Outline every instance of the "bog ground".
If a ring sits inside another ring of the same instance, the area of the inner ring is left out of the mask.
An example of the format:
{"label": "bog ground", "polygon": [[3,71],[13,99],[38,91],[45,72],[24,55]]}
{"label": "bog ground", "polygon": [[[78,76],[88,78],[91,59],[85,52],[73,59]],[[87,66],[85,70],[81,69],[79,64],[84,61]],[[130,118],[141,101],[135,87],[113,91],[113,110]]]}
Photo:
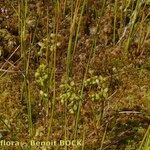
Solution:
{"label": "bog ground", "polygon": [[29,0],[1,0],[0,3],[0,149],[5,150],[150,150],[150,0],[87,0]]}

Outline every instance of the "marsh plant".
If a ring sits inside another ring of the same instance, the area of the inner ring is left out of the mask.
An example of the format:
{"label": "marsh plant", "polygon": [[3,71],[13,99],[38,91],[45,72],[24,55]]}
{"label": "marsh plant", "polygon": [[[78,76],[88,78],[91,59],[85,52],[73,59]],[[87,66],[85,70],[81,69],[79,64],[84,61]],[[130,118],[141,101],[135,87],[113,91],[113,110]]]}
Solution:
{"label": "marsh plant", "polygon": [[61,94],[60,94],[59,98],[62,104],[64,104],[66,101],[67,105],[67,108],[70,113],[73,114],[77,111],[77,107],[78,103],[81,98],[80,97],[80,90],[77,84],[78,83],[74,83],[76,82],[72,80],[69,80],[69,82],[65,82],[60,85]]}
{"label": "marsh plant", "polygon": [[40,92],[41,97],[46,98],[48,98],[48,91],[47,89],[49,85],[48,86],[50,74],[50,68],[48,68],[48,64],[46,63],[47,53],[47,47],[50,52],[49,54],[54,52],[56,46],[57,49],[61,44],[61,35],[57,34],[51,33],[49,38],[46,37],[41,40],[38,44],[40,48],[37,53],[40,58],[41,61],[35,73],[35,77],[36,81],[41,89]]}
{"label": "marsh plant", "polygon": [[101,76],[93,76],[85,80],[85,88],[91,89],[89,91],[88,97],[89,95],[89,98],[93,101],[100,101],[106,99],[107,99],[108,95],[108,82],[107,78],[100,75]]}
{"label": "marsh plant", "polygon": [[46,51],[47,47],[50,49],[47,49],[51,52],[53,52],[55,48],[56,45],[57,48],[60,47],[61,43],[61,35],[60,34],[56,34],[52,33],[51,32],[50,37],[47,37],[43,38],[39,43],[38,41],[38,46],[39,44],[40,48],[37,54],[42,57],[42,56],[46,56]]}
{"label": "marsh plant", "polygon": [[73,80],[70,79],[69,82],[62,82],[62,84],[60,86],[60,91],[61,91],[59,96],[58,99],[60,99],[60,100],[63,105],[66,101],[67,103],[67,107],[68,111],[72,114],[76,112],[77,110],[79,101],[82,100],[87,99],[87,95],[89,99],[94,102],[97,101],[102,102],[107,99],[108,95],[108,79],[106,77],[98,76],[92,76],[90,77],[84,81],[84,86],[87,91],[88,89],[88,96],[84,91],[82,98],[81,95],[81,84],[78,83]]}
{"label": "marsh plant", "polygon": [[46,84],[47,86],[48,77],[48,73],[47,66],[43,63],[41,63],[37,69],[35,73],[35,79],[41,89],[40,92],[41,97],[46,98],[48,97],[48,95],[46,91],[45,90]]}

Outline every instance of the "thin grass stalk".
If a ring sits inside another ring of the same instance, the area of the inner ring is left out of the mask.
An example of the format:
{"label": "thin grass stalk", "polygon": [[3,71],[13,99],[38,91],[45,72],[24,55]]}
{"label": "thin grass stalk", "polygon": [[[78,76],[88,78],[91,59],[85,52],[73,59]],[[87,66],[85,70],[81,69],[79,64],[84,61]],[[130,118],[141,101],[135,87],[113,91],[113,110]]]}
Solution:
{"label": "thin grass stalk", "polygon": [[[20,23],[20,33],[21,47],[21,56],[25,56],[26,55],[25,51],[26,53],[25,49],[26,39],[27,34],[26,36],[26,25],[27,11],[28,3],[27,5],[27,0],[24,0],[20,2],[19,13],[21,14],[19,15],[20,19],[19,18],[20,22],[19,25]],[[26,59],[26,57],[23,58]]]}
{"label": "thin grass stalk", "polygon": [[[150,27],[147,27],[147,32],[144,38],[143,39],[141,46],[142,47],[145,43],[149,43],[148,37],[150,34]],[[140,56],[142,56],[144,52],[144,49],[143,49],[140,54]]]}
{"label": "thin grass stalk", "polygon": [[149,148],[150,144],[150,124],[146,132],[140,145],[138,149],[139,150],[149,150],[150,146]]}
{"label": "thin grass stalk", "polygon": [[53,85],[52,83],[53,87],[53,95],[51,105],[51,115],[49,121],[48,131],[47,138],[48,139],[52,131],[52,125],[53,121],[55,104],[56,98],[56,56],[57,44],[56,46],[57,42],[58,29],[59,21],[59,13],[57,12],[60,12],[60,4],[58,0],[55,7],[55,24],[56,26],[55,31],[56,37],[55,41],[56,40],[55,42],[54,49],[52,53],[53,59],[53,68],[51,73],[52,73],[51,79],[54,81],[52,81]]}
{"label": "thin grass stalk", "polygon": [[80,112],[82,104],[84,91],[85,86],[84,82],[85,83],[86,78],[88,71],[91,59],[93,55],[93,48],[91,48],[90,54],[88,60],[85,71],[84,76],[82,82],[81,90],[80,94],[80,98],[81,98],[78,104],[77,112],[76,117],[75,123],[74,134],[74,140],[78,139],[77,138],[78,124],[80,116]]}
{"label": "thin grass stalk", "polygon": [[121,11],[120,20],[120,28],[123,29],[124,23],[123,15],[123,11],[125,7],[125,0],[123,0],[121,7]]}
{"label": "thin grass stalk", "polygon": [[48,122],[49,112],[49,97],[50,99],[49,95],[49,91],[51,86],[50,87],[51,83],[50,81],[51,77],[50,79],[51,70],[50,63],[51,65],[50,58],[50,51],[49,40],[50,40],[49,36],[50,38],[49,33],[50,35],[49,28],[49,6],[47,6],[47,17],[46,28],[47,32],[45,33],[47,33],[46,38],[47,39],[46,42],[46,65],[48,68],[48,81],[45,88],[47,89],[45,90],[48,96],[47,96],[45,104],[46,114],[46,122]]}
{"label": "thin grass stalk", "polygon": [[75,2],[74,0],[70,0],[71,2],[71,19],[70,26],[72,23],[74,10],[74,3],[75,5],[74,1]]}
{"label": "thin grass stalk", "polygon": [[97,43],[99,37],[98,34],[101,29],[100,22],[104,12],[106,3],[106,0],[103,0],[102,9],[101,8],[98,12],[98,15],[96,21],[96,33],[93,37],[93,42],[92,46],[94,50],[93,53],[93,58],[95,56],[95,52]]}
{"label": "thin grass stalk", "polygon": [[[150,13],[149,13],[145,17],[144,12],[143,12],[142,19],[140,23],[139,32],[140,32],[140,35],[141,37],[140,37],[140,41],[138,42],[138,49],[137,49],[137,52],[140,52],[140,49],[146,41],[146,40],[148,36],[150,31],[147,30],[147,32],[146,33],[143,33],[143,30],[142,30],[143,29],[143,25],[145,23],[146,20],[150,16]],[[142,55],[142,52],[141,52]],[[145,5],[146,6],[146,5]],[[143,11],[144,11],[144,10]],[[148,28],[148,27],[147,28]]]}
{"label": "thin grass stalk", "polygon": [[81,1],[79,0],[77,0],[76,3],[74,14],[73,19],[71,23],[70,32],[69,41],[67,51],[67,59],[66,66],[67,80],[68,80],[70,76],[71,78],[72,70],[72,65],[71,67],[72,63],[71,65],[72,55],[72,51],[73,41],[73,37],[75,33],[75,27],[76,19],[77,17],[80,4]]}
{"label": "thin grass stalk", "polygon": [[121,6],[121,10],[120,21],[120,29],[121,33],[120,31],[121,35],[121,37],[120,35],[118,42],[117,40],[117,45],[118,43],[120,47],[121,45],[123,40],[126,34],[128,27],[127,23],[128,24],[127,20],[128,16],[127,18],[128,12],[127,10],[129,6],[129,3],[127,3],[127,0],[123,0],[123,2]]}
{"label": "thin grass stalk", "polygon": [[74,56],[77,45],[78,37],[81,25],[83,13],[85,8],[85,3],[86,5],[87,0],[84,0],[82,6],[81,12],[78,25],[77,28],[75,40],[74,45],[72,57],[72,62],[73,60],[73,56]]}
{"label": "thin grass stalk", "polygon": [[100,110],[99,118],[96,124],[98,125],[96,125],[97,127],[102,123],[103,117],[104,112],[105,104],[106,99],[102,99],[101,102],[101,112]]}
{"label": "thin grass stalk", "polygon": [[115,0],[114,11],[114,19],[113,32],[113,43],[115,46],[116,40],[116,27],[117,15],[118,1],[119,0]]}
{"label": "thin grass stalk", "polygon": [[66,7],[67,3],[67,0],[64,0],[63,7],[64,5],[63,10],[63,15],[65,18],[66,9],[67,5]]}
{"label": "thin grass stalk", "polygon": [[[37,29],[38,24],[39,20],[40,17],[38,15],[38,19],[37,17],[35,27],[32,37],[31,45],[33,45],[35,40]],[[37,56],[37,53],[36,54]]]}
{"label": "thin grass stalk", "polygon": [[[29,137],[32,138],[33,132],[32,117],[31,106],[30,89],[28,78],[29,70],[29,54],[27,53],[26,40],[27,36],[26,32],[27,28],[26,26],[26,22],[28,7],[28,1],[26,0],[21,0],[23,1],[19,1],[20,5],[19,10],[20,24],[19,22],[20,28],[20,37],[21,47],[20,45],[21,51],[21,57],[23,57],[23,63],[25,72],[24,76],[23,87],[22,86],[23,90],[22,93],[24,96],[22,97],[26,100],[27,104],[28,115],[29,129]],[[32,149],[31,146],[30,149]]]}
{"label": "thin grass stalk", "polygon": [[129,3],[127,0],[123,0],[126,1],[122,4],[124,4],[123,11],[123,18],[124,20],[122,25],[124,26],[122,27],[125,27],[127,23],[126,20],[128,17],[128,8],[130,4],[130,0]]}
{"label": "thin grass stalk", "polygon": [[137,1],[136,7],[132,14],[132,16],[130,22],[130,31],[126,44],[125,48],[126,56],[128,56],[128,51],[129,49],[133,38],[135,26],[138,15],[138,13],[141,7],[142,3],[142,1],[138,0]]}
{"label": "thin grass stalk", "polygon": [[[28,119],[29,129],[29,135],[31,141],[33,134],[33,129],[32,114],[31,100],[30,91],[30,86],[28,78],[29,74],[28,76],[29,71],[29,55],[25,57],[28,57],[27,59],[25,73],[23,85],[23,89],[24,99],[26,100],[27,104]],[[31,150],[34,149],[31,145],[29,145],[29,149]]]}
{"label": "thin grass stalk", "polygon": [[[68,103],[68,100],[67,100],[64,102],[64,140],[66,141],[67,140],[67,125],[68,124],[67,121],[68,119],[67,119],[67,103]],[[72,15],[73,15],[73,0],[71,5],[71,20],[72,20]],[[71,45],[72,39],[69,39],[69,43]],[[64,150],[67,150],[67,145],[65,145]],[[67,51],[67,57],[68,57],[68,51]],[[70,71],[68,70],[67,74],[70,74],[68,73]],[[69,46],[68,46],[68,49],[69,49]],[[66,58],[69,59],[69,58]],[[68,60],[67,61],[68,62]],[[68,76],[70,76],[68,75]],[[68,77],[69,78],[69,77]]]}
{"label": "thin grass stalk", "polygon": [[98,19],[100,23],[101,18],[103,14],[106,2],[106,0],[103,0],[102,8],[101,9],[98,14],[99,14],[98,17],[99,15],[99,19]]}
{"label": "thin grass stalk", "polygon": [[[47,33],[46,38],[47,39],[46,42],[46,64],[48,72],[47,71],[48,75],[48,79],[47,83],[45,87],[45,90],[47,94],[47,96],[45,100],[44,107],[46,111],[46,117],[45,115],[46,121],[45,119],[46,124],[50,125],[49,124],[49,114],[50,116],[49,108],[50,102],[49,104],[50,98],[49,91],[51,90],[52,82],[53,74],[50,73],[53,72],[51,68],[52,64],[52,62],[50,60],[50,54],[49,39],[50,41],[49,34],[50,34],[49,27],[49,6],[47,6],[47,17],[46,28],[47,32],[45,33]],[[49,140],[49,136],[50,132],[49,131],[49,126],[47,130],[48,130],[47,140]]]}
{"label": "thin grass stalk", "polygon": [[98,150],[103,150],[103,147],[106,135],[107,132],[108,122],[105,128],[105,129],[101,142],[100,149]]}

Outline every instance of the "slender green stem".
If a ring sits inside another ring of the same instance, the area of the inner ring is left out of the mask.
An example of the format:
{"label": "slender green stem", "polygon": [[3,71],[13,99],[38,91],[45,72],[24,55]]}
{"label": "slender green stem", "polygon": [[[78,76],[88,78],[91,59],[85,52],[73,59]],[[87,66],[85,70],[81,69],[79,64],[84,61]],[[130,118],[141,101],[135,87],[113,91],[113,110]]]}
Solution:
{"label": "slender green stem", "polygon": [[52,72],[51,76],[52,78],[50,79],[53,79],[52,86],[53,84],[53,95],[51,105],[51,117],[50,115],[48,130],[47,139],[49,138],[50,134],[52,131],[52,126],[54,114],[55,105],[56,97],[56,56],[57,44],[56,46],[57,42],[58,29],[59,21],[59,13],[58,13],[60,9],[59,2],[60,1],[57,1],[55,10],[55,22],[56,26],[55,31],[56,38],[55,40],[54,49],[52,53],[53,55],[52,54],[53,59],[53,63],[51,64],[53,64],[53,68],[51,74]]}
{"label": "slender green stem", "polygon": [[[140,150],[149,150],[150,146],[149,148],[150,144],[150,124],[144,136],[139,148],[137,149]],[[142,147],[143,147],[143,148],[142,149]]]}
{"label": "slender green stem", "polygon": [[68,80],[67,78],[68,81],[69,77],[71,77],[72,73],[72,61],[71,63],[72,57],[72,51],[73,41],[73,37],[75,33],[75,25],[78,12],[80,7],[78,6],[80,6],[80,2],[82,1],[78,0],[77,0],[75,8],[74,16],[73,17],[70,28],[70,33],[68,46],[67,51],[67,59],[66,66],[67,64],[66,69],[67,76]]}
{"label": "slender green stem", "polygon": [[114,20],[113,33],[113,44],[115,44],[116,40],[116,28],[117,14],[117,6],[118,0],[115,0],[114,11]]}

